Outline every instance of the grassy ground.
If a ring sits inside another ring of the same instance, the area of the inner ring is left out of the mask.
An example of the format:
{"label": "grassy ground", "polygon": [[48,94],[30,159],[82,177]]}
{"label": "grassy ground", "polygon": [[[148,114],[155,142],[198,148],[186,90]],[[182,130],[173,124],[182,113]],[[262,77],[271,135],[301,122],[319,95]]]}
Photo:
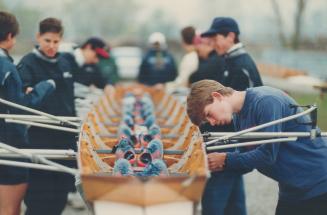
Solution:
{"label": "grassy ground", "polygon": [[323,99],[318,96],[320,95],[308,95],[293,93],[290,94],[300,105],[317,104],[318,108],[318,124],[322,131],[327,131],[327,95],[325,95]]}

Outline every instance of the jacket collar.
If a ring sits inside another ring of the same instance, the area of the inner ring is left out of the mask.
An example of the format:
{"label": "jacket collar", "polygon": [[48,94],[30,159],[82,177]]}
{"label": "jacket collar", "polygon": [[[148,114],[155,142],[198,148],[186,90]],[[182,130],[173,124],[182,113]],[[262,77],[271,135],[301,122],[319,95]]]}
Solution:
{"label": "jacket collar", "polygon": [[232,58],[246,53],[245,48],[244,50],[244,45],[242,43],[238,43],[234,45],[227,51],[227,52],[225,56],[227,58]]}
{"label": "jacket collar", "polygon": [[8,58],[12,63],[14,61],[12,57],[11,57],[6,49],[4,49],[0,48],[0,57],[3,57]]}
{"label": "jacket collar", "polygon": [[39,58],[50,63],[57,63],[58,61],[58,56],[59,56],[57,53],[55,57],[51,58],[50,58],[45,55],[44,54],[39,48],[37,45],[33,50],[32,52]]}

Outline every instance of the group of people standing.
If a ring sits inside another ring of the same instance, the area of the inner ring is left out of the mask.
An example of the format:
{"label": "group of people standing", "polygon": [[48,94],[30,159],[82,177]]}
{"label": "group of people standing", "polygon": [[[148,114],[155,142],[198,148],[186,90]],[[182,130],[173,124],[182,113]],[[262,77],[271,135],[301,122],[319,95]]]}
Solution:
{"label": "group of people standing", "polygon": [[[229,17],[218,17],[213,20],[209,30],[199,35],[191,25],[181,30],[181,34],[184,48],[186,52],[181,61],[176,78],[158,79],[154,82],[148,81],[142,83],[162,87],[171,92],[180,87],[192,87],[187,99],[187,112],[192,122],[200,128],[201,132],[229,132],[238,131],[289,116],[302,110],[296,102],[285,93],[280,90],[264,86],[255,63],[245,49],[240,40],[240,30],[236,21]],[[305,215],[310,214],[321,215],[327,213],[327,169],[325,164],[327,160],[327,139],[318,135],[313,140],[308,137],[283,143],[225,150],[214,152],[208,154],[208,164],[211,175],[206,184],[202,198],[202,215],[247,215],[244,186],[242,175],[255,169],[279,183],[279,198],[276,209],[275,214],[280,215],[298,214]],[[310,129],[310,120],[308,116],[303,116],[296,120],[266,128],[259,131],[276,132],[297,132],[301,131],[309,133]],[[171,76],[163,71],[154,71],[152,75]],[[157,44],[155,53],[160,51]]]}
{"label": "group of people standing", "polygon": [[[250,87],[255,87],[263,85],[259,72],[254,62],[245,49],[239,38],[240,32],[237,22],[233,19],[228,17],[218,17],[213,20],[210,30],[202,34],[197,33],[193,26],[187,26],[181,30],[182,44],[186,53],[179,64],[178,73],[174,59],[167,49],[167,45],[164,36],[160,33],[154,33],[149,39],[150,49],[143,59],[138,79],[141,83],[152,86],[160,86],[170,92],[182,87],[189,87],[191,84],[201,80],[208,79],[218,81],[228,87],[238,90],[244,90]],[[242,174],[234,171],[224,172],[217,172],[213,171],[206,185],[202,199],[202,215],[220,215],[225,214],[242,215],[246,215],[245,196]],[[235,131],[233,124],[213,126],[208,123],[204,123],[200,127],[201,132],[212,131],[231,132]],[[156,60],[158,57],[162,57],[161,61]],[[161,62],[159,69],[158,62]]]}
{"label": "group of people standing", "polygon": [[[157,31],[149,37],[150,50],[144,55],[137,80],[142,84],[164,88],[169,91],[182,87],[188,87],[193,83],[188,100],[188,113],[193,123],[199,126],[202,132],[213,131],[232,132],[271,120],[287,115],[290,111],[285,107],[294,101],[279,91],[264,87],[260,75],[254,62],[240,41],[240,30],[236,21],[228,17],[216,17],[207,31],[199,35],[193,26],[182,28],[181,34],[184,48],[186,52],[177,68],[174,58],[167,48],[165,36]],[[0,12],[0,97],[4,99],[58,116],[76,116],[74,101],[74,82],[96,86],[102,89],[108,82],[96,65],[106,65],[105,60],[110,58],[108,47],[105,42],[98,38],[90,38],[69,53],[60,53],[58,49],[63,36],[63,27],[61,21],[55,18],[46,18],[40,22],[36,38],[37,44],[33,50],[22,58],[16,67],[8,52],[14,47],[19,29],[18,23],[14,15],[6,12]],[[230,150],[207,154],[211,176],[208,180],[202,198],[202,214],[207,215],[246,215],[245,196],[242,174],[256,168],[280,183],[281,194],[276,213],[281,215],[299,213],[305,214],[314,207],[322,209],[317,214],[323,214],[326,210],[322,203],[326,199],[326,165],[322,165],[320,172],[314,170],[311,177],[305,173],[310,166],[317,168],[317,162],[326,161],[326,141],[318,138],[319,147],[312,148],[310,140],[304,140],[300,146],[290,144],[285,147],[265,147],[261,146],[247,152]],[[44,172],[0,165],[0,214],[13,215],[19,214],[22,200],[26,203],[26,215],[51,214],[60,215],[66,205],[68,192],[74,191],[74,180],[72,176],[62,173]],[[34,127],[27,130],[25,126],[9,124],[0,119],[0,141],[19,148],[56,149],[76,149],[76,135]],[[289,173],[284,168],[298,168],[301,172],[296,174],[308,176],[303,183]],[[0,112],[8,114],[20,114],[19,110],[1,105]],[[291,130],[298,129],[306,131],[306,127],[290,124],[284,125]],[[309,160],[306,164],[299,160],[297,152],[302,154]],[[67,166],[76,167],[76,161],[62,161]],[[288,156],[292,157],[291,162],[286,161]],[[284,131],[281,126],[275,131]],[[301,189],[301,184],[307,187]],[[275,98],[268,101],[268,97]]]}
{"label": "group of people standing", "polygon": [[[47,18],[40,21],[36,38],[37,44],[31,52],[22,57],[16,66],[8,52],[14,47],[19,29],[19,25],[14,15],[7,12],[0,12],[0,97],[12,102],[37,109],[56,116],[76,116],[74,100],[74,81],[88,86],[93,85],[102,88],[109,83],[96,66],[102,61],[102,65],[108,66],[105,61],[109,59],[109,52],[106,44],[103,40],[93,37],[85,41],[81,46],[73,48],[70,52],[63,53],[58,51],[64,32],[61,20],[54,18]],[[57,215],[61,214],[67,202],[68,193],[74,190],[74,178],[70,175],[63,173],[57,173],[48,171],[30,170],[23,168],[4,166],[0,165],[0,214],[13,215],[20,215],[20,206],[23,199],[26,206],[26,215],[49,214]],[[36,127],[27,128],[21,125],[7,123],[0,119],[0,141],[19,148],[52,149],[70,149],[77,150],[77,138],[75,134],[68,133]],[[13,108],[7,107],[1,104],[1,113],[12,114],[21,114],[21,112]],[[76,167],[76,161],[61,161],[65,166]]]}

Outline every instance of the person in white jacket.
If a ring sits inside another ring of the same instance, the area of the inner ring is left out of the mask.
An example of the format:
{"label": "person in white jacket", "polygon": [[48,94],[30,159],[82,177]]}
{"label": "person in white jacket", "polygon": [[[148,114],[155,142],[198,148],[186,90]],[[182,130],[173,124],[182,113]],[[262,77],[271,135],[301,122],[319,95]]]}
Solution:
{"label": "person in white jacket", "polygon": [[196,71],[198,67],[199,59],[198,61],[198,56],[193,43],[193,40],[196,34],[194,27],[190,26],[189,26],[187,27],[186,27],[181,30],[181,34],[183,47],[185,49],[186,53],[183,57],[180,63],[179,70],[177,78],[173,81],[166,84],[166,88],[168,92],[172,92],[179,88],[185,88],[189,86],[188,82],[190,75]]}

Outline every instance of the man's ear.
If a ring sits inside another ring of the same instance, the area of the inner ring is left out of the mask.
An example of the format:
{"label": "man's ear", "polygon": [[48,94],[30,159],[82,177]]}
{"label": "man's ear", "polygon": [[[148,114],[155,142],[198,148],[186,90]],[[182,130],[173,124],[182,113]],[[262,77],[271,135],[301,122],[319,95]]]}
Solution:
{"label": "man's ear", "polygon": [[230,40],[234,42],[236,35],[234,32],[229,32],[227,35],[228,38],[230,38]]}
{"label": "man's ear", "polygon": [[220,100],[222,99],[222,95],[218,92],[212,92],[211,95],[213,98],[218,98],[216,99]]}
{"label": "man's ear", "polygon": [[10,41],[9,40],[13,38],[12,33],[8,33],[6,39],[6,40]]}

